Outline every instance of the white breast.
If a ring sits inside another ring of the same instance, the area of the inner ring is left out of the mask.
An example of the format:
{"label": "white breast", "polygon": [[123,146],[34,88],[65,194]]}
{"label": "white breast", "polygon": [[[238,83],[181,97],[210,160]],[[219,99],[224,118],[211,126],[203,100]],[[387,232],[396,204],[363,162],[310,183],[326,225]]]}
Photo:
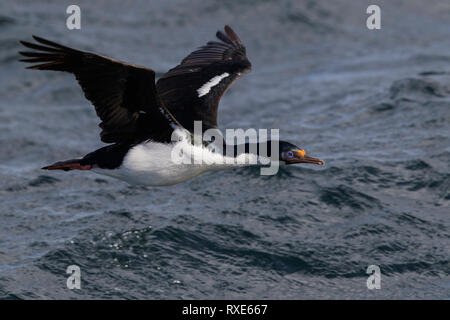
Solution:
{"label": "white breast", "polygon": [[112,170],[102,169],[92,169],[98,173],[111,176],[125,181],[131,184],[145,185],[150,186],[160,186],[171,185],[179,183],[195,177],[208,170],[197,165],[197,167],[190,165],[177,164],[171,161],[171,144],[165,144],[149,142],[148,143],[137,145],[130,150],[125,157],[121,166],[117,169]]}

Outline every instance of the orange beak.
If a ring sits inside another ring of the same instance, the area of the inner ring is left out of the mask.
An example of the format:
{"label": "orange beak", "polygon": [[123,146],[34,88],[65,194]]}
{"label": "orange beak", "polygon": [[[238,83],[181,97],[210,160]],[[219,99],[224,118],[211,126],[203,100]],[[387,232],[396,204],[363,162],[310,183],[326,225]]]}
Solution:
{"label": "orange beak", "polygon": [[309,163],[319,165],[324,165],[324,161],[320,160],[320,159],[307,156],[305,151],[301,149],[294,151],[294,157],[291,159],[286,161],[286,164],[306,163]]}

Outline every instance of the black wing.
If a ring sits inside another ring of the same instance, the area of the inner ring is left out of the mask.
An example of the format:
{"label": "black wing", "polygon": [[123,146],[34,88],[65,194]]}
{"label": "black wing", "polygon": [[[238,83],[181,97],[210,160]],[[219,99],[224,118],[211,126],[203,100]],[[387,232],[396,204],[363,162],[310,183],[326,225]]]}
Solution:
{"label": "black wing", "polygon": [[244,73],[250,71],[251,65],[246,56],[246,49],[239,38],[229,26],[225,26],[225,33],[218,31],[215,36],[222,42],[212,41],[190,54],[182,60],[181,64],[172,69],[157,81],[157,90],[166,107],[185,128],[192,131],[194,121],[202,120],[204,130],[217,127],[217,112],[220,99],[232,82]]}
{"label": "black wing", "polygon": [[155,72],[150,69],[128,64],[103,56],[77,50],[34,36],[33,37],[39,44],[20,41],[23,45],[37,51],[18,52],[27,58],[20,61],[37,64],[27,67],[28,69],[66,71],[74,74],[85,94],[86,98],[92,102],[101,121],[100,126],[102,130],[100,134],[101,140],[105,143],[142,141],[149,139],[162,142],[170,141],[173,128],[177,122],[162,104],[157,94],[155,84]]}

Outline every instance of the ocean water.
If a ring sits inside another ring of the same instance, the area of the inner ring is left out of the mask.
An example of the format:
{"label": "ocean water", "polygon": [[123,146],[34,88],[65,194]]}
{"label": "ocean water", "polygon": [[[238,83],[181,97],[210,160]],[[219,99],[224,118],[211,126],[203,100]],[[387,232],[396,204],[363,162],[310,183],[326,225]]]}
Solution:
{"label": "ocean water", "polygon": [[[82,13],[81,30],[66,29],[66,1],[4,1],[0,2],[0,250],[0,298],[33,299],[442,299],[450,299],[450,192],[450,2],[437,0],[377,1],[381,9],[381,30],[366,29],[366,8],[372,1],[201,1],[78,1]],[[234,84],[221,101],[219,120],[221,128],[279,128],[281,139],[295,143],[326,162],[324,167],[303,165],[282,167],[276,176],[260,176],[259,170],[246,168],[210,173],[176,186],[160,188],[138,187],[90,172],[44,172],[41,166],[82,155],[101,147],[95,112],[70,74],[26,70],[19,60],[19,39],[30,40],[32,33],[65,44],[155,69],[159,77],[197,47],[214,38],[214,33],[229,23],[246,44],[248,55],[254,70]],[[381,289],[369,290],[366,285],[368,265],[379,265],[381,272]],[[81,289],[69,290],[66,285],[68,265],[78,265],[81,270]]]}

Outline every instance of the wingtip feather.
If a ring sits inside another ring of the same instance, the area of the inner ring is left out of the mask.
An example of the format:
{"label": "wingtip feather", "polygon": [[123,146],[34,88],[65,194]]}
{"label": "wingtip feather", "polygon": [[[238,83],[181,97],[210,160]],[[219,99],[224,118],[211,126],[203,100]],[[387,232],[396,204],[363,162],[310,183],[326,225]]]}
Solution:
{"label": "wingtip feather", "polygon": [[216,32],[216,37],[224,42],[229,44],[233,44],[233,42],[241,43],[241,41],[240,39],[234,31],[229,25],[225,25],[224,29],[225,33],[224,33],[221,31],[220,30]]}
{"label": "wingtip feather", "polygon": [[225,25],[224,29],[227,35],[232,41],[241,43],[241,41],[240,39],[234,31],[229,25]]}

